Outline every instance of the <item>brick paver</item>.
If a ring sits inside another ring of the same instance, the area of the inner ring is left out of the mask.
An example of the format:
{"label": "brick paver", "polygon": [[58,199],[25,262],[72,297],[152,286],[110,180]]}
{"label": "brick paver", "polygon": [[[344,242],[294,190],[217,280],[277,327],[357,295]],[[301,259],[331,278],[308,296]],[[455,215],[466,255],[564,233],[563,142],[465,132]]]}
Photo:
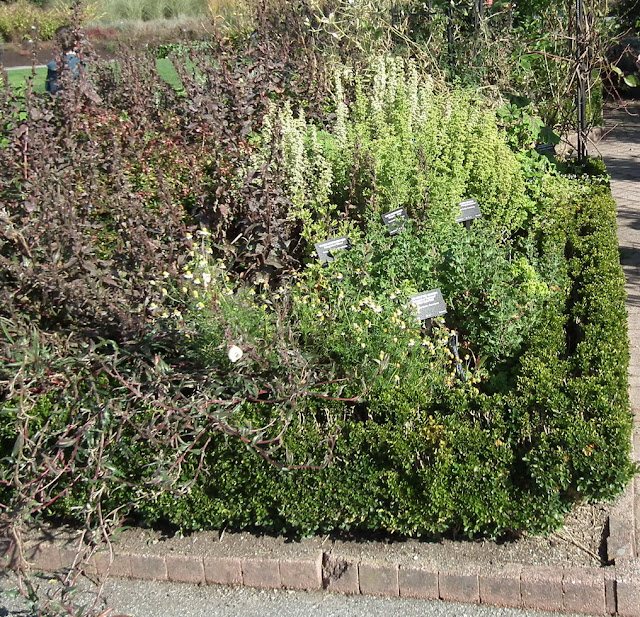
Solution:
{"label": "brick paver", "polygon": [[[611,178],[611,189],[618,206],[617,224],[620,256],[626,282],[630,345],[629,391],[632,410],[635,416],[633,458],[640,462],[640,390],[640,102],[635,101],[622,108],[609,107],[605,112],[605,133],[602,139],[590,148],[590,156],[601,154]],[[613,511],[610,520],[609,558],[640,557],[640,495],[636,489],[638,481],[632,483]]]}

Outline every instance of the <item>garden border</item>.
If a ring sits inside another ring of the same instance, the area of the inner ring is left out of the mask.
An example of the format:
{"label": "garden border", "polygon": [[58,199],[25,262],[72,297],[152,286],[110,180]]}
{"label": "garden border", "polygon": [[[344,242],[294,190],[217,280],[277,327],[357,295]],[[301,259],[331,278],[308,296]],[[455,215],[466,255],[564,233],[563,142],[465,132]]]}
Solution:
{"label": "garden border", "polygon": [[[485,565],[465,563],[452,567],[436,567],[416,562],[415,566],[397,562],[362,559],[332,551],[315,550],[306,555],[290,555],[282,539],[282,553],[244,555],[240,553],[159,555],[152,552],[115,552],[111,561],[107,552],[96,553],[91,559],[87,575],[108,574],[116,578],[177,582],[190,584],[233,585],[264,589],[323,590],[339,594],[410,598],[481,604],[491,606],[565,612],[589,615],[618,615],[622,617],[640,617],[640,558],[618,559],[616,566],[594,567],[568,567],[530,566],[518,564]],[[39,542],[27,552],[32,569],[49,573],[72,565],[77,553],[55,542]],[[15,566],[7,552],[9,542],[5,540],[0,568],[11,568]]]}

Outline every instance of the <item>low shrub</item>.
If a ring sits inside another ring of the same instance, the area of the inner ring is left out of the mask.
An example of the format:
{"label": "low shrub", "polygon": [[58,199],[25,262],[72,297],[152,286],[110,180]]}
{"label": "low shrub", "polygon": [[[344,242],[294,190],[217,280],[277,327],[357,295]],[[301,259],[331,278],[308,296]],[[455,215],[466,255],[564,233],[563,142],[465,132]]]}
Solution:
{"label": "low shrub", "polygon": [[41,8],[26,0],[18,0],[14,2],[0,4],[0,36],[6,41],[20,41],[28,39],[50,40],[54,38],[55,31],[59,26],[70,24],[72,16],[70,11],[65,8],[59,6],[51,8]]}

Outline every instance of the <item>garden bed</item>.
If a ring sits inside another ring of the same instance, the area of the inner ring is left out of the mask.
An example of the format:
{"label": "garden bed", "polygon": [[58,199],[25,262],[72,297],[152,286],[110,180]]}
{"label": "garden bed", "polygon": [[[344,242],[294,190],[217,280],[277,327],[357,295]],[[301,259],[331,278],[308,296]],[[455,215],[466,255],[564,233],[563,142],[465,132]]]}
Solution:
{"label": "garden bed", "polygon": [[[599,163],[577,166],[540,155],[535,149],[543,125],[512,107],[497,113],[493,102],[466,88],[452,88],[421,72],[414,61],[384,54],[349,64],[324,64],[313,38],[303,47],[285,44],[262,32],[237,43],[224,38],[169,50],[182,87],[174,90],[158,77],[155,57],[145,54],[122,55],[116,64],[96,64],[92,83],[69,80],[57,98],[3,90],[2,164],[2,324],[3,328],[1,449],[7,460],[0,494],[5,503],[28,504],[24,517],[42,513],[116,527],[133,514],[148,523],[169,523],[183,530],[259,528],[274,534],[379,533],[395,536],[508,537],[554,530],[573,504],[614,498],[631,478],[625,299],[615,233],[615,206]],[[416,296],[429,292],[439,299],[435,313],[415,306]],[[394,226],[385,223],[389,211],[397,214]]]}

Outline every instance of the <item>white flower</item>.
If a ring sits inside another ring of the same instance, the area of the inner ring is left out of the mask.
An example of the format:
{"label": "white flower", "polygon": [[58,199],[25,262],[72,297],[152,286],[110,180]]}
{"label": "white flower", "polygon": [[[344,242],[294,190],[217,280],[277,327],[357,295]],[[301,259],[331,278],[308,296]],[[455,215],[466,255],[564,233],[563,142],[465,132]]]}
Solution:
{"label": "white flower", "polygon": [[193,277],[193,275],[191,271],[187,270],[183,275],[184,278],[187,279],[192,279]]}
{"label": "white flower", "polygon": [[235,345],[234,345],[229,348],[228,353],[229,360],[234,363],[241,359],[243,355],[243,352],[241,348]]}
{"label": "white flower", "polygon": [[211,274],[207,272],[205,272],[201,274],[203,275],[202,276],[203,285],[206,289],[207,287],[211,281]]}

